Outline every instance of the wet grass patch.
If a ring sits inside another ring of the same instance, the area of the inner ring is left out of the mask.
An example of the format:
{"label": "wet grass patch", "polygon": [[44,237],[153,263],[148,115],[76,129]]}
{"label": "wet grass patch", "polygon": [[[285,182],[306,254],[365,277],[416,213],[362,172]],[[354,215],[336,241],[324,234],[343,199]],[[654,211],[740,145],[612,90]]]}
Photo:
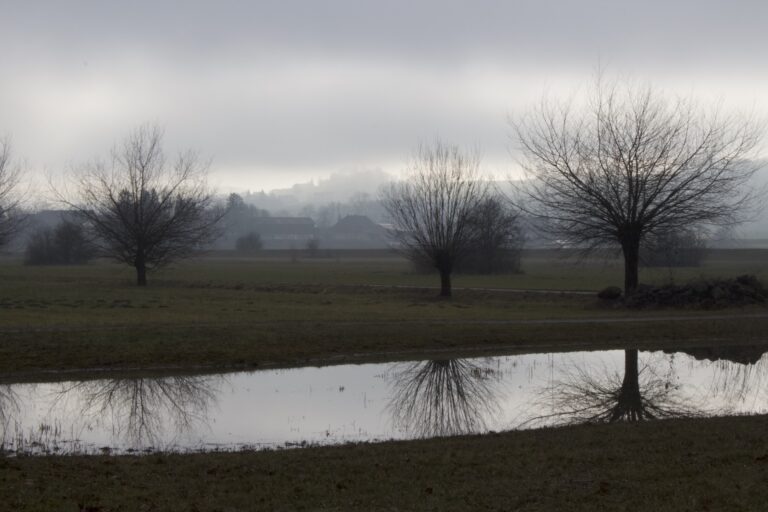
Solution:
{"label": "wet grass patch", "polygon": [[[458,289],[452,301],[439,300],[434,289],[401,287],[434,284],[434,276],[414,275],[400,259],[334,261],[281,261],[219,258],[196,260],[154,275],[146,289],[133,286],[130,269],[102,262],[82,267],[24,267],[13,261],[0,262],[0,371],[6,379],[31,372],[96,368],[246,368],[319,362],[385,360],[419,352],[456,351],[459,355],[569,344],[576,348],[601,348],[653,342],[764,341],[768,319],[757,317],[746,320],[741,316],[766,313],[762,306],[726,310],[715,320],[706,311],[685,311],[694,320],[673,321],[675,310],[645,312],[606,309],[591,295]],[[523,261],[527,274],[503,276],[456,276],[456,286],[487,286],[504,289],[561,287],[574,289],[593,281],[595,289],[619,275],[611,262],[574,264],[536,256]],[[727,267],[755,267],[758,263],[735,258],[696,271],[719,271]]]}
{"label": "wet grass patch", "polygon": [[187,455],[28,457],[0,460],[0,501],[10,510],[60,511],[97,510],[105,512],[119,510],[509,510],[533,511],[566,510],[582,511],[609,510],[677,511],[682,510],[762,510],[768,496],[768,442],[763,434],[768,426],[766,417],[739,417],[698,420],[674,420],[634,424],[582,426],[430,440],[257,452],[192,454]]}

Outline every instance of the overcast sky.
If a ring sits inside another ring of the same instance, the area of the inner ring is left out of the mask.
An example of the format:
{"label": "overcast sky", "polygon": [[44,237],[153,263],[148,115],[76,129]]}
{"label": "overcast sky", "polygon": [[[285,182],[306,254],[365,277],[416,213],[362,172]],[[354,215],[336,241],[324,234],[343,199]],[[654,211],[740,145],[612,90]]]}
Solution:
{"label": "overcast sky", "polygon": [[270,189],[355,168],[378,168],[397,173],[419,140],[438,136],[452,143],[481,146],[487,170],[500,175],[514,171],[507,116],[523,110],[545,90],[557,93],[588,82],[598,63],[610,72],[650,81],[667,90],[726,100],[730,104],[767,110],[768,102],[768,2],[696,0],[636,1],[561,0],[513,1],[388,0],[235,1],[4,1],[0,18],[0,134],[11,134],[16,152],[35,173],[54,172],[106,153],[112,144],[141,122],[157,122],[165,127],[168,150],[192,147],[213,159],[212,180],[221,190]]}

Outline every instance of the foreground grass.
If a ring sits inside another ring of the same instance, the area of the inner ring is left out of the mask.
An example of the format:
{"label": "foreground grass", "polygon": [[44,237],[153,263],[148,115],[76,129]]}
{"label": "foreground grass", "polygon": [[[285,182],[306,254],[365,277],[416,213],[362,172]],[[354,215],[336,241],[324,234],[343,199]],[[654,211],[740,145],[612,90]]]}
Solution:
{"label": "foreground grass", "polygon": [[[153,276],[147,289],[133,287],[131,269],[102,263],[81,267],[25,267],[11,260],[0,265],[0,374],[5,381],[44,371],[91,369],[162,368],[181,369],[200,368],[223,369],[326,362],[368,361],[411,357],[433,353],[462,356],[505,351],[537,351],[537,347],[598,348],[631,345],[651,348],[697,344],[764,341],[768,323],[764,308],[717,311],[671,311],[631,312],[598,307],[594,296],[459,290],[451,302],[436,300],[434,290],[366,286],[433,284],[434,277],[410,274],[406,262],[395,258],[307,261],[222,259],[197,260]],[[570,261],[534,254],[524,262],[527,274],[496,277],[458,276],[456,285],[501,288],[580,288],[590,281],[602,285],[620,275],[614,261],[584,262],[577,268]],[[763,252],[736,253],[717,258],[701,269],[684,269],[677,272],[733,275],[760,268]],[[744,314],[759,315],[745,320]],[[682,314],[690,318],[672,320]]]}
{"label": "foreground grass", "polygon": [[768,495],[768,442],[764,434],[768,424],[767,417],[743,417],[596,426],[583,426],[468,437],[267,452],[178,455],[20,458],[0,460],[0,503],[9,510],[60,511],[173,510],[221,511],[248,510],[572,510],[577,511],[614,510],[683,511],[692,510],[764,510]]}

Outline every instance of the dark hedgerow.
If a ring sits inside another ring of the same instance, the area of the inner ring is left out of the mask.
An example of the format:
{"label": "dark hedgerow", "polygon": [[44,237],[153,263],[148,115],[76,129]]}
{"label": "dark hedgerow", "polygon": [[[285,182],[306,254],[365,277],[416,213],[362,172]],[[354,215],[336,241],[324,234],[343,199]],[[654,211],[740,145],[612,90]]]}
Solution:
{"label": "dark hedgerow", "polygon": [[238,238],[236,241],[235,247],[236,251],[243,253],[255,253],[259,251],[263,248],[263,243],[259,234],[260,233],[253,232]]}
{"label": "dark hedgerow", "polygon": [[44,228],[32,234],[26,246],[24,262],[28,265],[76,265],[85,264],[95,257],[95,248],[87,236],[85,230],[81,224],[70,221],[63,221],[54,228]]}

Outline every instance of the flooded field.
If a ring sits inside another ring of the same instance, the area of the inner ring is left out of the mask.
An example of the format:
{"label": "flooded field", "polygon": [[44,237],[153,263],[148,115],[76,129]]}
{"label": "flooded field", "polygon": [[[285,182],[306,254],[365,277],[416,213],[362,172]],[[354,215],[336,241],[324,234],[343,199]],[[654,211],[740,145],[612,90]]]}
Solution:
{"label": "flooded field", "polygon": [[690,349],[673,353],[630,350],[536,354],[514,356],[302,368],[216,375],[149,378],[123,378],[39,384],[8,384],[0,386],[0,417],[4,453],[140,453],[156,451],[199,451],[289,447],[453,435],[588,422],[636,421],[685,416],[756,414],[768,412],[768,357],[764,357],[765,346]]}

